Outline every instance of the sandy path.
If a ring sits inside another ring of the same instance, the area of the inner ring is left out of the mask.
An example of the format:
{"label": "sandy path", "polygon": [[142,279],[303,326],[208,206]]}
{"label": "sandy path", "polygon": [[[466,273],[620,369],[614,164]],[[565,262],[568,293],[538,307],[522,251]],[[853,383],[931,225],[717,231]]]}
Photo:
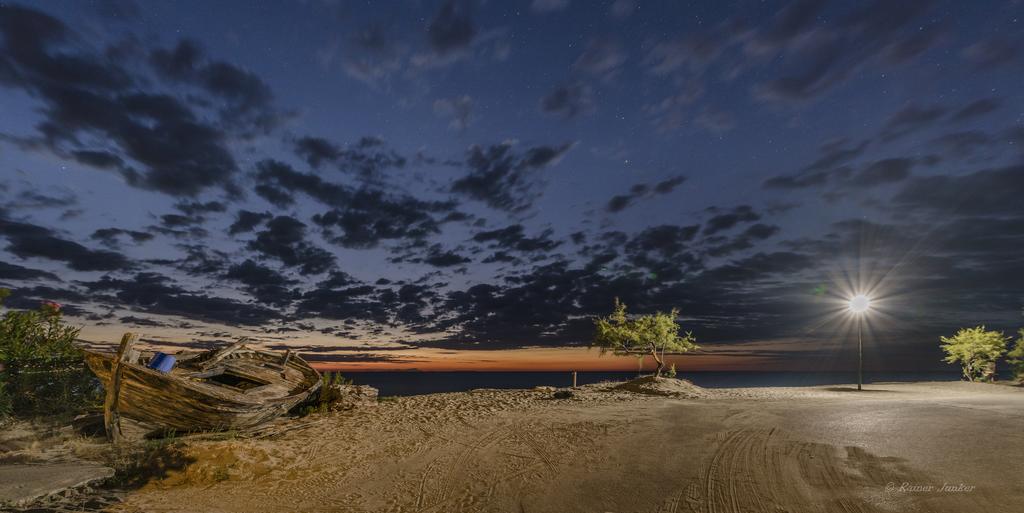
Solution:
{"label": "sandy path", "polygon": [[[219,511],[230,512],[314,511],[391,512],[688,512],[711,513],[769,512],[1006,511],[1005,505],[1024,502],[1024,438],[1019,434],[1024,417],[1024,391],[997,386],[953,383],[884,385],[884,390],[860,394],[822,388],[729,390],[712,399],[680,400],[587,390],[571,401],[551,401],[539,393],[507,391],[408,397],[360,411],[328,416],[306,429],[285,433],[280,439],[195,443],[188,451],[198,460],[183,471],[132,494],[121,510],[150,512]],[[970,490],[941,490],[943,484],[973,486]]]}

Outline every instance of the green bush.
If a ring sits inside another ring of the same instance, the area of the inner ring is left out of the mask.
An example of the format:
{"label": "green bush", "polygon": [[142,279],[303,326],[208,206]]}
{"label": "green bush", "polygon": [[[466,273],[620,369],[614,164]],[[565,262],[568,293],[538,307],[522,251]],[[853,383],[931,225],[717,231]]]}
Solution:
{"label": "green bush", "polygon": [[1010,365],[1017,380],[1024,382],[1024,329],[1020,329],[1018,333],[1018,338],[1013,349],[1006,354],[1007,361]]}
{"label": "green bush", "polygon": [[1006,337],[1000,332],[986,330],[984,326],[960,329],[953,337],[940,337],[941,347],[947,355],[944,360],[948,363],[961,363],[963,376],[968,381],[989,381],[995,378],[995,362],[1006,352]]}
{"label": "green bush", "polygon": [[[74,415],[99,404],[102,387],[85,366],[82,351],[74,344],[80,329],[67,325],[62,318],[61,305],[45,301],[38,310],[21,311],[9,310],[0,319],[0,416],[37,417],[49,417],[57,422],[67,420]],[[0,288],[0,305],[11,292]]]}
{"label": "green bush", "polygon": [[313,396],[297,408],[297,412],[299,416],[304,416],[315,413],[323,414],[335,409],[336,406],[344,400],[344,396],[339,389],[338,386],[353,384],[351,380],[344,378],[339,372],[325,372],[322,376],[321,386]]}
{"label": "green bush", "polygon": [[6,389],[6,384],[0,376],[0,422],[11,416],[13,407],[12,399]]}

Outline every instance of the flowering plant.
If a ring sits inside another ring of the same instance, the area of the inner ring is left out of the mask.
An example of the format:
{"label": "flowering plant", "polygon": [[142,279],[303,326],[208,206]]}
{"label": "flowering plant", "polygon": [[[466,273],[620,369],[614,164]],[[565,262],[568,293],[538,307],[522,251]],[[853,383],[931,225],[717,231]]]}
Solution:
{"label": "flowering plant", "polygon": [[48,300],[41,301],[40,309],[44,312],[58,315],[61,313],[62,305],[56,302]]}
{"label": "flowering plant", "polygon": [[[98,383],[84,366],[81,351],[75,344],[80,328],[66,324],[62,317],[62,305],[52,301],[43,301],[37,310],[9,310],[0,317],[0,420],[9,415],[57,420],[72,416],[97,403],[100,389]],[[10,290],[0,289],[0,306],[10,294]]]}

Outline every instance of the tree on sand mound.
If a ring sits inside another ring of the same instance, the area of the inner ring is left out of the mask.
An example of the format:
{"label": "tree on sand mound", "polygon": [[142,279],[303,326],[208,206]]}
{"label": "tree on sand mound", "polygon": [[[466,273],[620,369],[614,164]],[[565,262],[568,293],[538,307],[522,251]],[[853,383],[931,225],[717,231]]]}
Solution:
{"label": "tree on sand mound", "polygon": [[679,312],[675,309],[668,313],[658,312],[652,315],[626,316],[626,306],[616,298],[613,312],[607,317],[595,319],[596,331],[592,345],[599,347],[603,353],[609,351],[617,355],[651,355],[657,364],[656,375],[660,377],[664,365],[664,354],[680,354],[699,348],[691,331],[680,336],[680,327],[676,320]]}
{"label": "tree on sand mound", "polygon": [[1019,329],[1019,337],[1016,342],[1014,349],[1010,351],[1006,354],[1007,360],[1013,370],[1015,378],[1020,381],[1024,382],[1024,329]]}
{"label": "tree on sand mound", "polygon": [[960,329],[953,337],[939,337],[942,342],[941,346],[948,356],[943,360],[949,363],[961,362],[963,369],[963,377],[969,381],[990,380],[995,376],[995,362],[1006,352],[1006,337],[1000,332],[985,330],[984,326]]}

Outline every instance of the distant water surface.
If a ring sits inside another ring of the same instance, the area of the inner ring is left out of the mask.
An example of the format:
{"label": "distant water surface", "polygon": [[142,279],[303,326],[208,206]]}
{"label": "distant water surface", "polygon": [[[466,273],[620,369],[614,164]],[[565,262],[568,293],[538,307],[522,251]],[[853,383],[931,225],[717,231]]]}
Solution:
{"label": "distant water surface", "polygon": [[[369,385],[379,389],[381,396],[398,396],[465,391],[480,388],[525,389],[543,385],[560,387],[572,385],[571,372],[349,372],[343,374],[358,384]],[[847,384],[856,382],[856,373],[834,372],[711,372],[685,372],[679,375],[704,388],[764,387],[790,387]],[[918,372],[914,373],[865,373],[865,383],[895,381],[955,381],[959,379],[958,372]],[[621,381],[636,378],[637,372],[578,372],[577,382],[581,385],[609,381]]]}

